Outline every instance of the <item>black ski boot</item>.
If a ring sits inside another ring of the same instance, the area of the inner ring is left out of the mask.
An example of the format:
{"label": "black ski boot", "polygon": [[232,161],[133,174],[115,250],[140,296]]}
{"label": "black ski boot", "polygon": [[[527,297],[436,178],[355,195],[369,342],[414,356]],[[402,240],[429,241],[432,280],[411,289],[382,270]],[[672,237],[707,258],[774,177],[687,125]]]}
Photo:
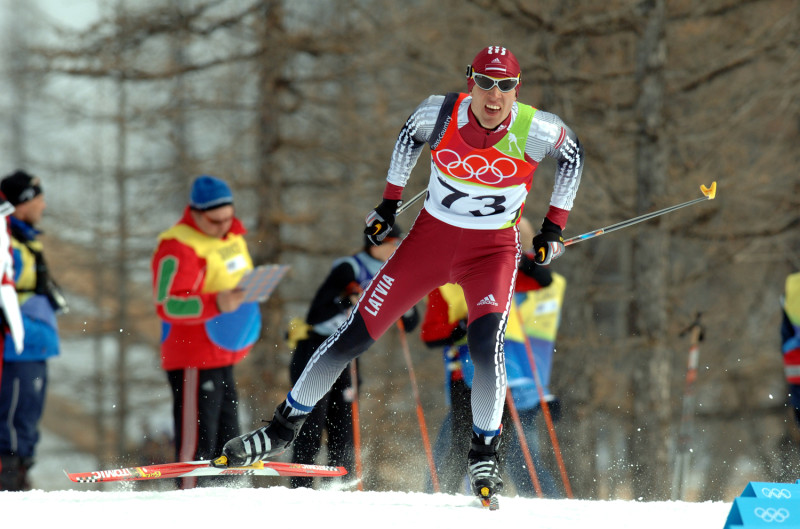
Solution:
{"label": "black ski boot", "polygon": [[500,475],[499,466],[499,460],[497,452],[500,441],[499,435],[494,436],[487,445],[485,435],[478,435],[473,432],[470,450],[468,456],[468,473],[473,493],[480,499],[483,505],[492,509],[496,509],[498,505],[496,495],[503,489],[503,481]]}
{"label": "black ski boot", "polygon": [[307,414],[291,417],[287,417],[292,408],[285,402],[276,409],[273,419],[267,425],[247,434],[231,439],[224,445],[221,457],[214,460],[211,465],[218,466],[247,466],[264,459],[279,455],[291,446],[307,417]]}
{"label": "black ski boot", "polygon": [[9,454],[0,454],[0,491],[19,491],[19,474],[20,458],[17,456]]}
{"label": "black ski boot", "polygon": [[20,489],[18,490],[27,491],[32,490],[32,486],[30,480],[29,474],[30,470],[34,463],[33,457],[20,457],[19,479],[19,483]]}

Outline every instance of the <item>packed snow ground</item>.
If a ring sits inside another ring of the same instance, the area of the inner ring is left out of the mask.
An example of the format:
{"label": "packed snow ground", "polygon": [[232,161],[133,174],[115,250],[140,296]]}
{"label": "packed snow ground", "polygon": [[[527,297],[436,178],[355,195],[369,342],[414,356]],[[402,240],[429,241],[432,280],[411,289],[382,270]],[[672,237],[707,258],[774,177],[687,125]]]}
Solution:
{"label": "packed snow ground", "polygon": [[217,528],[224,527],[274,527],[371,529],[400,527],[413,529],[430,528],[512,527],[546,529],[630,528],[665,529],[710,529],[723,527],[732,505],[721,502],[702,503],[560,500],[501,497],[500,510],[492,512],[479,507],[477,501],[467,496],[422,493],[294,490],[282,487],[232,489],[223,487],[161,492],[127,492],[121,484],[118,491],[81,491],[78,483],[73,490],[58,491],[0,492],[0,507],[4,527],[22,527],[32,524],[37,527],[82,528],[105,525],[115,529],[153,527]]}
{"label": "packed snow ground", "polygon": [[[27,492],[0,492],[0,527],[24,527],[28,525],[66,529],[98,526],[116,529],[175,528],[177,524],[188,529],[232,527],[295,527],[303,529],[369,529],[401,527],[408,529],[463,529],[486,527],[545,529],[636,528],[659,529],[710,529],[723,527],[731,508],[731,502],[654,502],[532,499],[500,496],[500,510],[492,512],[479,507],[477,500],[467,496],[423,493],[290,489],[279,486],[264,488],[201,488],[183,491],[133,491],[130,484],[120,483],[89,485],[71,483],[63,473],[64,465],[74,472],[99,468],[93,457],[76,454],[68,443],[51,434],[43,436],[40,459],[31,476],[35,490]],[[265,487],[274,478],[262,477],[258,484]],[[336,487],[339,480],[329,480],[330,488]]]}

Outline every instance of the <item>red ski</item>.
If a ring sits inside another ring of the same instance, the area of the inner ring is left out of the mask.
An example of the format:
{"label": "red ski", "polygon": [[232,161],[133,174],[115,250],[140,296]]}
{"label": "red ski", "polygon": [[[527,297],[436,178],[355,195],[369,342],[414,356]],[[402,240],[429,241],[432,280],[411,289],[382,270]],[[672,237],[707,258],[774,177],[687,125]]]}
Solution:
{"label": "red ski", "polygon": [[64,472],[72,482],[85,483],[148,480],[155,479],[208,476],[312,476],[333,477],[347,474],[346,468],[338,467],[265,461],[258,462],[250,466],[238,467],[212,467],[209,461],[193,461],[150,465],[137,467],[76,473]]}

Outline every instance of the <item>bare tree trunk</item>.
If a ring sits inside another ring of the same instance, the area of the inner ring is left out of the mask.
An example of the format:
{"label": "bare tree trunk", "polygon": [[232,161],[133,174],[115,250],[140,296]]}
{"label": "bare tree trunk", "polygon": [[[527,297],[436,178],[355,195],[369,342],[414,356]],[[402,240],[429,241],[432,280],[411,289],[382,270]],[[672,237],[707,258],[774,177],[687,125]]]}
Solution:
{"label": "bare tree trunk", "polygon": [[[105,315],[101,315],[102,322],[93,326],[92,341],[94,365],[94,378],[95,400],[94,423],[96,444],[95,445],[95,454],[100,464],[104,465],[108,463],[110,459],[111,444],[105,434],[107,430],[106,424],[108,396],[106,392],[106,385],[103,339],[108,327]],[[96,209],[93,242],[95,251],[92,255],[93,269],[101,272],[92,275],[94,284],[93,304],[97,307],[101,307],[108,288],[106,274],[102,273],[104,257],[107,249],[106,238],[102,227],[105,220],[106,210],[104,196],[98,196],[94,204]],[[97,186],[102,190],[104,186]]]}
{"label": "bare tree trunk", "polygon": [[[129,404],[129,380],[127,366],[128,349],[130,332],[127,327],[130,324],[127,311],[128,303],[128,254],[129,232],[126,182],[127,176],[126,166],[127,162],[127,88],[125,84],[124,76],[120,74],[116,83],[117,99],[116,164],[114,175],[118,203],[117,218],[117,251],[114,276],[116,299],[115,299],[117,330],[117,344],[118,350],[116,380],[117,387],[116,418],[117,447],[116,452],[119,457],[126,457],[126,426]],[[121,3],[116,9],[117,17],[124,17],[124,7]],[[118,49],[118,64],[123,64],[122,49]]]}
{"label": "bare tree trunk", "polygon": [[[634,436],[632,446],[634,453],[634,494],[645,499],[660,500],[668,499],[668,478],[670,403],[670,357],[665,342],[667,323],[666,305],[667,261],[667,234],[660,222],[650,222],[640,230],[634,240],[634,313],[637,332],[642,334],[644,350],[638,353],[634,373]],[[643,27],[639,42],[636,63],[636,79],[639,90],[636,109],[638,126],[636,153],[637,211],[643,212],[653,209],[655,199],[662,195],[667,175],[665,137],[663,129],[664,67],[666,56],[665,27],[665,2],[661,0],[646,0],[640,3]]]}
{"label": "bare tree trunk", "polygon": [[[192,177],[191,149],[189,144],[186,105],[185,77],[179,74],[174,79],[172,88],[173,94],[168,112],[171,129],[171,141],[174,151],[174,166],[172,170],[177,182],[184,184],[184,188],[188,188]],[[186,66],[185,33],[180,27],[171,40],[171,54],[176,69],[180,70]],[[172,0],[172,8],[179,13],[183,6],[183,0]]]}
{"label": "bare tree trunk", "polygon": [[[281,200],[283,184],[281,172],[274,158],[280,146],[280,102],[287,88],[283,75],[287,59],[287,49],[282,44],[281,35],[285,34],[283,27],[282,2],[273,0],[263,0],[259,25],[262,58],[258,64],[259,91],[257,112],[256,145],[256,173],[255,192],[258,197],[256,236],[257,244],[251,248],[256,264],[274,263],[279,262],[281,254],[280,237],[280,222],[283,210]],[[272,386],[279,366],[276,358],[277,346],[283,339],[281,316],[283,302],[276,291],[262,307],[263,326],[260,344],[253,350],[253,360],[265,386]]]}
{"label": "bare tree trunk", "polygon": [[[25,168],[28,161],[26,150],[26,130],[25,121],[27,114],[27,93],[26,70],[25,35],[19,22],[24,16],[24,7],[22,3],[10,0],[6,8],[9,12],[7,15],[8,23],[6,28],[9,45],[6,52],[10,75],[8,79],[11,88],[12,110],[7,117],[11,135],[10,152],[12,158],[10,162],[17,168]],[[14,168],[6,168],[10,171]]]}

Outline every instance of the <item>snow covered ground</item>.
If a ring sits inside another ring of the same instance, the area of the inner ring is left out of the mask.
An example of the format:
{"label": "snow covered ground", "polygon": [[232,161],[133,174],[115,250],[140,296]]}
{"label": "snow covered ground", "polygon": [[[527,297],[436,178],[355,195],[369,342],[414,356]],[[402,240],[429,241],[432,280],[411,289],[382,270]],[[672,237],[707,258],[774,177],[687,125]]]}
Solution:
{"label": "snow covered ground", "polygon": [[707,529],[723,527],[731,507],[731,503],[719,502],[698,503],[527,499],[501,496],[501,509],[492,513],[478,506],[477,500],[461,495],[333,490],[338,481],[330,480],[331,490],[293,490],[280,486],[268,487],[270,477],[256,478],[264,488],[203,488],[184,491],[133,491],[131,485],[123,483],[96,485],[73,484],[62,474],[65,460],[74,471],[97,469],[97,464],[91,456],[77,456],[68,443],[51,434],[43,436],[39,461],[32,472],[32,483],[37,490],[26,492],[0,492],[0,526],[9,528],[29,525],[65,529],[107,525],[116,529],[151,527],[173,527],[176,522],[188,528],[246,527],[255,522],[264,527],[274,526],[331,529],[342,528],[355,529],[384,527],[462,529],[492,525],[537,529],[639,528],[656,529]]}
{"label": "snow covered ground", "polygon": [[107,526],[115,529],[153,527],[217,528],[222,527],[275,527],[373,529],[385,527],[422,528],[520,527],[540,529],[636,528],[659,529],[710,529],[724,526],[731,504],[720,502],[701,503],[561,500],[510,498],[501,497],[500,510],[491,512],[478,506],[477,500],[464,496],[422,493],[294,490],[282,487],[233,489],[219,487],[183,491],[149,492],[126,491],[123,483],[113,491],[84,491],[75,483],[74,490],[58,491],[0,492],[0,509],[3,527],[22,527],[28,525],[63,529]]}
{"label": "snow covered ground", "polygon": [[[176,522],[190,529],[230,527],[247,527],[254,522],[265,528],[273,526],[330,529],[343,528],[354,529],[387,527],[455,529],[466,529],[497,524],[506,527],[538,529],[640,528],[655,529],[722,529],[731,508],[731,503],[646,502],[529,499],[501,496],[501,510],[492,512],[479,507],[477,501],[467,496],[397,492],[291,490],[282,486],[268,487],[271,477],[255,478],[263,488],[205,488],[182,491],[134,491],[129,483],[113,483],[98,485],[72,484],[62,472],[68,461],[69,470],[79,471],[97,469],[97,464],[93,457],[76,453],[69,444],[51,433],[42,437],[39,461],[32,471],[31,480],[36,490],[25,492],[0,492],[0,527],[21,527],[29,525],[66,529],[108,525],[114,529],[175,527]],[[330,480],[331,488],[339,482]]]}
{"label": "snow covered ground", "polygon": [[[500,511],[491,512],[478,506],[477,500],[467,496],[397,492],[291,490],[282,486],[268,487],[271,477],[255,478],[263,488],[205,488],[182,491],[134,491],[130,484],[114,483],[99,485],[72,484],[62,472],[67,461],[70,470],[79,471],[97,469],[95,458],[75,453],[67,442],[50,433],[43,436],[39,461],[32,471],[32,483],[37,490],[26,492],[0,492],[0,527],[20,527],[28,525],[65,529],[107,525],[116,529],[152,527],[174,527],[177,522],[190,529],[229,527],[247,527],[254,522],[260,527],[289,527],[330,529],[343,528],[354,529],[387,527],[457,529],[494,526],[539,529],[639,528],[656,529],[710,529],[723,527],[731,508],[731,502],[655,502],[528,499],[502,496]],[[331,487],[336,487],[337,481],[330,480]]]}

